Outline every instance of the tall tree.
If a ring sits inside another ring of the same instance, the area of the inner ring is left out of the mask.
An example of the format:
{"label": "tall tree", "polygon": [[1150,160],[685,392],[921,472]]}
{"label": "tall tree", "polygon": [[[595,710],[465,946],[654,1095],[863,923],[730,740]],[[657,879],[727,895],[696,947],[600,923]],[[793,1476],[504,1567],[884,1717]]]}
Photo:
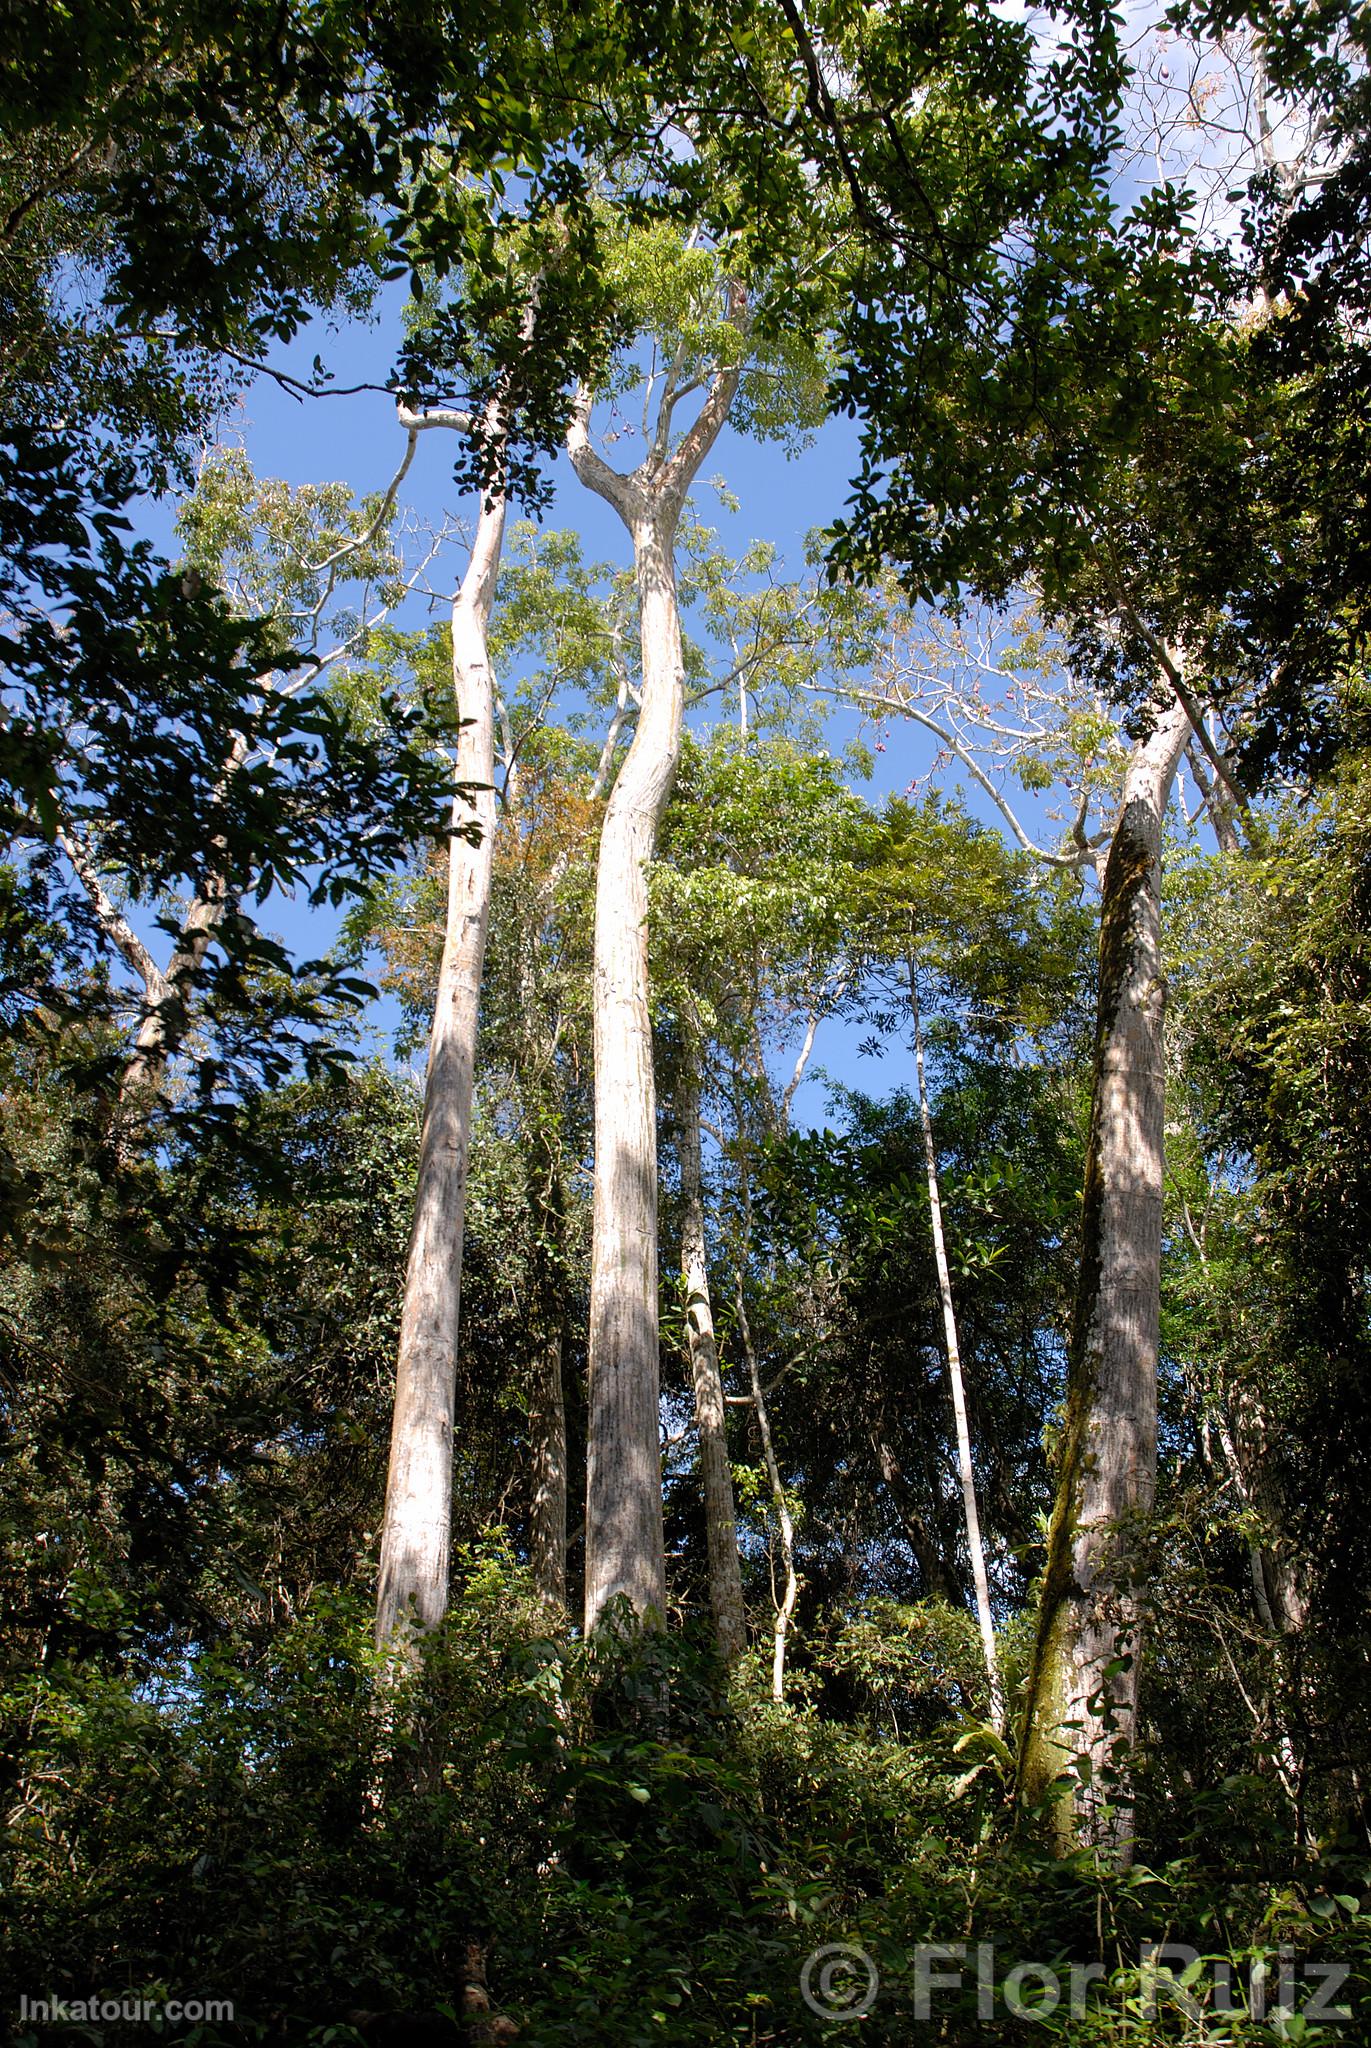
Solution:
{"label": "tall tree", "polygon": [[1069,1845],[1080,1814],[1091,1836],[1127,1852],[1133,1835],[1125,1756],[1135,1737],[1146,1577],[1145,1526],[1155,1492],[1158,1345],[1165,1129],[1164,978],[1161,955],[1161,863],[1163,823],[1178,762],[1192,729],[1186,708],[1172,697],[1158,704],[1152,730],[1132,750],[1103,882],[1093,1090],[1084,1195],[1080,1284],[1072,1326],[1066,1412],[1020,1760],[1020,1786],[1030,1802],[1051,1798],[1068,1757],[1077,1760],[1066,1800],[1056,1799],[1057,1832]]}
{"label": "tall tree", "polygon": [[[977,636],[954,633],[941,646],[955,657],[939,677],[938,645],[925,643],[921,659],[891,660],[881,681],[889,702],[906,709],[972,771],[1029,856],[1047,865],[1095,872],[1101,889],[1101,930],[1092,1103],[1079,1283],[1072,1327],[1066,1425],[1058,1449],[1058,1482],[1019,1759],[1020,1789],[1029,1802],[1050,1804],[1058,1840],[1067,1846],[1081,1830],[1128,1853],[1132,1838],[1126,1760],[1136,1732],[1147,1562],[1146,1525],[1155,1490],[1165,1113],[1164,980],[1161,952],[1161,851],[1163,823],[1181,758],[1202,736],[1215,748],[1200,707],[1206,691],[1183,682],[1178,655],[1169,649],[1160,689],[1122,763],[1122,790],[1106,823],[1090,830],[1094,807],[1115,802],[1109,784],[1121,758],[1117,735],[1103,705],[1054,704],[1042,670],[1047,647],[1021,625],[997,648],[972,659]],[[1001,785],[1010,765],[1031,789],[1067,766],[1075,783],[1071,831],[1060,851],[1039,844],[1024,830]],[[1211,815],[1224,792],[1217,778],[1204,784]],[[987,707],[983,690],[993,675],[1004,701]],[[1075,1777],[1062,1779],[1063,1765],[1074,1755]]]}
{"label": "tall tree", "polygon": [[[783,1697],[789,1631],[800,1591],[795,1526],[749,1321],[744,1285],[751,1244],[749,1211],[753,1151],[784,1132],[822,1020],[841,1002],[845,965],[840,869],[859,810],[831,757],[803,753],[793,740],[766,735],[766,725],[794,722],[787,699],[795,673],[807,673],[818,641],[795,617],[794,594],[763,583],[745,639],[767,649],[753,666],[740,668],[734,634],[729,633],[730,679],[746,685],[751,714],[684,749],[683,778],[667,820],[653,886],[653,984],[672,1024],[679,1099],[693,1102],[698,1131],[678,1131],[687,1325],[705,1503],[709,1585],[721,1645],[738,1573],[735,1503],[728,1465],[726,1414],[706,1256],[698,1145],[699,1100],[706,1084],[724,1114],[718,1130],[737,1214],[733,1228],[720,1233],[734,1268],[733,1298],[726,1311],[747,1369],[747,1393],[733,1395],[755,1422],[781,1552],[772,1647],[772,1694]],[[734,615],[712,584],[710,612]],[[709,1347],[700,1344],[695,1326],[709,1310]]]}
{"label": "tall tree", "polygon": [[992,1721],[998,1734],[1003,1732],[1005,1712],[976,1486],[957,1323],[944,1228],[935,1143],[925,1070],[924,1042],[918,990],[919,964],[912,951],[906,962],[920,1115],[924,1149],[931,1228],[956,1435],[958,1472],[978,1623],[986,1666]]}
{"label": "tall tree", "polygon": [[[621,1594],[639,1616],[664,1616],[666,1599],[659,1437],[657,1138],[647,956],[648,870],[678,761],[684,702],[682,637],[676,586],[675,540],[687,491],[722,429],[738,387],[745,346],[746,296],[740,284],[716,279],[712,255],[687,251],[674,288],[694,293],[707,335],[705,353],[682,324],[672,339],[644,460],[628,475],[613,470],[590,443],[591,389],[582,388],[567,441],[579,479],[615,508],[632,538],[641,638],[641,697],[633,739],[609,793],[598,857],[594,943],[595,1213],[590,1332],[590,1430],[587,1479],[585,1619],[590,1630]],[[706,397],[694,421],[673,439],[681,398],[704,381]],[[722,317],[708,318],[707,301],[723,296]]]}
{"label": "tall tree", "polygon": [[966,1553],[985,1667],[991,1720],[1003,1734],[1005,1709],[984,1543],[926,1058],[921,983],[926,980],[968,990],[978,985],[983,1026],[1011,1040],[1023,1032],[1036,1004],[1030,976],[1045,963],[1021,958],[1011,1001],[1005,1002],[1006,963],[993,960],[997,938],[1028,954],[1027,938],[1038,922],[1024,905],[1025,855],[1006,851],[991,832],[976,830],[931,798],[920,811],[901,799],[889,802],[865,853],[869,867],[861,891],[860,939],[868,985],[889,990],[909,1013],[929,1228],[954,1429],[955,1461],[961,1497]]}
{"label": "tall tree", "polygon": [[[484,493],[469,561],[451,612],[452,675],[457,734],[445,928],[428,1048],[418,1179],[401,1320],[389,1467],[381,1536],[376,1615],[377,1644],[387,1645],[403,1620],[431,1628],[447,1607],[451,1518],[454,1396],[460,1307],[463,1232],[478,1024],[495,842],[495,693],[488,643],[506,516],[505,484],[499,479]],[[469,433],[472,422],[462,415],[409,414],[400,416],[412,436],[422,426],[453,426]],[[498,406],[485,425],[496,461],[503,428]]]}

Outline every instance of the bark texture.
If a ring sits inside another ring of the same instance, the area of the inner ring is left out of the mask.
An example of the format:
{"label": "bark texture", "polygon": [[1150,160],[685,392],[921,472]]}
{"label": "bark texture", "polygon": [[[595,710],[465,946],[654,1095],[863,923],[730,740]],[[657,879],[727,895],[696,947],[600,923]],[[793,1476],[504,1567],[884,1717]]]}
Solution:
{"label": "bark texture", "polygon": [[1156,1371],[1159,1319],[1164,1147],[1163,978],[1159,944],[1162,821],[1190,724],[1185,708],[1171,699],[1159,709],[1152,733],[1133,747],[1104,877],[1092,1110],[1084,1192],[1081,1271],[1070,1348],[1066,1415],[1020,1762],[1020,1792],[1031,1803],[1050,1801],[1059,1845],[1068,1850],[1084,1837],[1127,1857],[1133,1833],[1125,1769],[1136,1721],[1145,1587],[1144,1526],[1153,1503],[1156,1473]]}
{"label": "bark texture", "polygon": [[[493,686],[486,638],[503,537],[505,500],[495,495],[483,507],[472,557],[452,614],[454,691],[460,720],[455,771],[459,785],[475,786],[472,798],[480,838],[451,837],[445,935],[429,1046],[415,1216],[407,1263],[377,1598],[376,1641],[386,1645],[404,1620],[431,1628],[444,1614],[448,1598],[455,1370],[459,1321],[463,1228],[480,989],[487,931],[495,834]],[[460,795],[454,803],[453,827],[467,821],[469,802]]]}
{"label": "bark texture", "polygon": [[680,1089],[679,1138],[682,1192],[681,1259],[686,1299],[686,1334],[692,1373],[706,1531],[709,1596],[716,1638],[722,1657],[732,1663],[746,1649],[746,1622],[738,1551],[735,1504],[726,1430],[726,1408],[715,1334],[707,1266],[699,1119],[699,1085],[691,1078]]}
{"label": "bark texture", "polygon": [[649,1009],[647,871],[679,758],[684,672],[673,558],[675,518],[653,508],[635,517],[632,529],[642,637],[642,697],[635,736],[609,796],[597,867],[594,948],[595,1165],[589,1342],[590,1382],[586,1544],[586,1626],[593,1629],[608,1603],[622,1595],[639,1616],[664,1615],[666,1599],[659,1437],[658,1278],[656,1105]]}
{"label": "bark texture", "polygon": [[684,702],[684,672],[673,546],[685,495],[722,426],[738,384],[736,368],[715,375],[698,417],[669,458],[672,380],[663,398],[652,448],[631,477],[613,471],[589,445],[589,396],[583,393],[568,437],[569,451],[579,478],[615,507],[632,537],[641,639],[641,696],[633,739],[608,797],[598,858],[593,951],[595,1164],[589,1338],[585,1625],[588,1634],[620,1596],[645,1621],[663,1618],[666,1599],[659,1419],[658,1257],[656,1103],[649,1004],[647,871],[678,763]]}

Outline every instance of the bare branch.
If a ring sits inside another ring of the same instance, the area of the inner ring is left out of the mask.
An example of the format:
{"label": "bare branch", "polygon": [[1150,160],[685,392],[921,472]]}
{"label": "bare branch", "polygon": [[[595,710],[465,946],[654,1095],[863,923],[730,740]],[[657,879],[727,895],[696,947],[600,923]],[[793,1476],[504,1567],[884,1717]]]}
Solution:
{"label": "bare branch", "polygon": [[[309,565],[309,573],[316,574],[329,570],[348,556],[362,551],[374,540],[394,506],[398,491],[411,465],[417,443],[418,428],[405,420],[405,409],[400,406],[401,423],[408,425],[407,443],[403,459],[381,499],[373,519],[362,534],[351,537],[318,563]],[[331,575],[324,599],[320,600],[319,610],[337,579]]]}
{"label": "bare branch", "polygon": [[806,1031],[789,1080],[782,1092],[781,1101],[781,1122],[787,1124],[794,1097],[801,1083],[811,1055],[820,1018],[820,1011],[815,1007],[808,1012]]}
{"label": "bare branch", "polygon": [[1029,836],[1002,792],[977,761],[970,749],[948,729],[913,703],[837,685],[804,683],[801,687],[814,694],[834,695],[870,705],[887,713],[907,716],[925,727],[960,761],[999,810],[1022,849],[1049,866],[1072,871],[1095,867],[1095,853],[1089,843],[1070,852],[1055,852],[1041,846]]}
{"label": "bare branch", "polygon": [[623,729],[631,714],[630,691],[626,672],[621,674],[615,708],[591,785],[590,794],[592,802],[602,797],[608,784],[614,758]]}

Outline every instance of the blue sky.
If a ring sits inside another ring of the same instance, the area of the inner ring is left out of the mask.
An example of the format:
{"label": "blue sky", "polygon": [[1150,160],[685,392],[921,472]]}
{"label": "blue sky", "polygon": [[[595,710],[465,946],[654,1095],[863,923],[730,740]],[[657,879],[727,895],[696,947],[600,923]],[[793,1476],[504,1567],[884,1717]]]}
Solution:
{"label": "blue sky", "polygon": [[[694,493],[701,516],[737,551],[757,536],[773,543],[792,574],[803,567],[806,536],[842,511],[857,463],[859,432],[854,422],[839,420],[828,423],[798,456],[725,428]],[[386,487],[404,453],[404,437],[385,389],[301,400],[264,375],[245,392],[224,424],[222,439],[241,442],[257,474],[297,485],[344,481],[360,496]],[[382,297],[380,318],[331,332],[320,322],[270,359],[275,368],[312,381],[315,356],[321,357],[336,385],[386,384],[399,342],[405,291],[397,285]],[[795,1099],[796,1120],[821,1124],[825,1118],[824,1068],[845,1083],[880,1091],[907,1081],[894,1046],[883,1062],[857,1056],[863,1028],[834,1021],[821,1029],[814,1053],[814,1074]],[[629,563],[629,539],[612,509],[577,481],[564,455],[551,464],[555,493],[543,523],[578,530],[588,559]],[[448,515],[470,517],[471,505],[454,483],[447,435],[422,436],[400,495],[400,505],[435,527]],[[930,737],[912,724],[897,722],[883,732],[884,747],[861,794],[876,802],[928,773],[934,749]],[[300,954],[324,952],[337,935],[337,914],[277,894],[261,912],[264,924]],[[394,1001],[382,997],[367,1019],[374,1044],[388,1052],[399,1015]],[[431,574],[435,588],[449,588],[460,579],[465,553],[456,541]],[[856,714],[843,710],[830,718],[830,743],[837,752],[858,729]],[[170,506],[150,507],[149,532],[160,545],[171,545]],[[708,485],[715,475],[723,477],[740,504],[731,515]],[[998,823],[992,808],[974,787],[966,791],[972,813]],[[413,599],[404,623],[421,625],[427,608]]]}

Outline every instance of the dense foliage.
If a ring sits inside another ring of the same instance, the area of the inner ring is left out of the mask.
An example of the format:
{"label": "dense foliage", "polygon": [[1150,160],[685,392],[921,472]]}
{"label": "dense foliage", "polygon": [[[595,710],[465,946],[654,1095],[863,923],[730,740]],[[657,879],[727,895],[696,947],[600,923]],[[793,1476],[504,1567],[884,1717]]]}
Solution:
{"label": "dense foliage", "polygon": [[[1072,2046],[1355,2042],[1371,2001],[1371,1146],[1371,707],[1367,679],[1367,10],[1181,1],[1156,21],[1080,0],[1041,17],[984,0],[616,4],[0,4],[0,1636],[0,2011],[17,2042],[664,2044],[1058,2040]],[[684,706],[644,861],[646,918],[623,948],[647,973],[646,1210],[657,1215],[661,1462],[645,1477],[667,1553],[666,1609],[575,1623],[591,1572],[587,1469],[634,1475],[633,1445],[595,1439],[593,1303],[604,1272],[603,1074],[605,821],[653,718],[653,658]],[[443,1148],[463,1162],[448,1240],[452,1571],[435,1628],[374,1640],[373,1609],[424,1162]],[[342,334],[394,453],[380,480],[259,476],[239,401],[265,385],[315,408],[347,396],[324,356]],[[1029,1772],[1063,1555],[1136,1606],[1088,1683],[1049,1797]],[[706,416],[727,470],[733,433],[785,452],[816,526],[798,569],[765,537],[735,552],[737,496],[670,498]],[[1073,1457],[1098,1469],[1154,1399],[1159,1421],[1106,1571],[1072,1522]],[[433,1108],[453,955],[478,922],[479,1015],[459,1146]],[[475,599],[462,578],[507,505],[547,512],[564,443],[631,538],[510,520]],[[405,486],[438,441],[471,516],[425,530]],[[472,726],[475,619],[495,786],[453,764]],[[850,495],[808,493],[843,415],[858,435]],[[742,1603],[736,1642],[720,1624],[720,1532]],[[463,905],[461,860],[485,849],[488,897]],[[1090,1376],[1123,1326],[1135,1377]],[[681,637],[646,638],[669,593]]]}

